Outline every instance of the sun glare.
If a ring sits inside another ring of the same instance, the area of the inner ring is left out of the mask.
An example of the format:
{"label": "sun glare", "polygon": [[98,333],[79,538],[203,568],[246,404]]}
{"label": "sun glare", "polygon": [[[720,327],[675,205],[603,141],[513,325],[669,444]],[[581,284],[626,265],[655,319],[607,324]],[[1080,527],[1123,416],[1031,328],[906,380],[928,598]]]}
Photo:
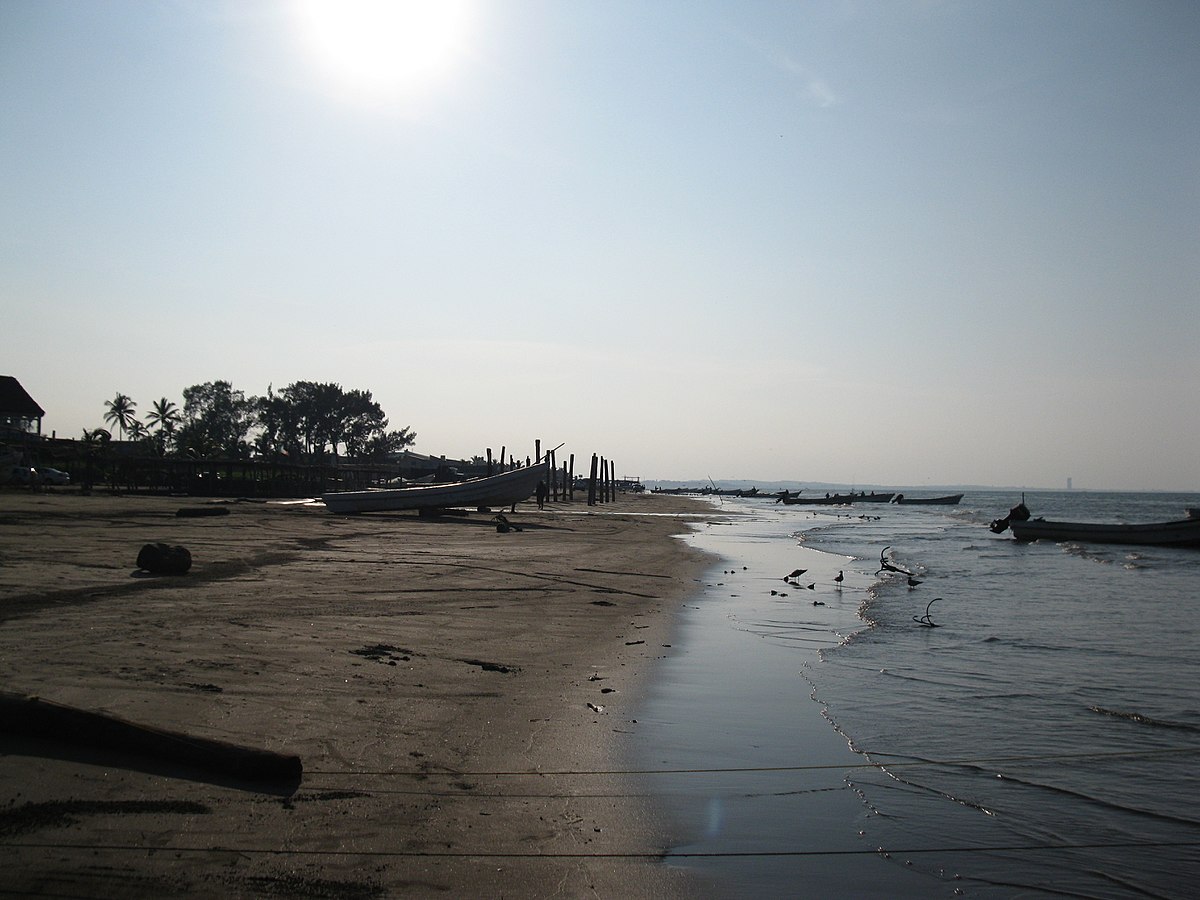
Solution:
{"label": "sun glare", "polygon": [[378,100],[418,93],[446,76],[465,51],[468,26],[467,4],[458,0],[297,0],[296,9],[302,38],[329,79],[339,87],[363,100]]}

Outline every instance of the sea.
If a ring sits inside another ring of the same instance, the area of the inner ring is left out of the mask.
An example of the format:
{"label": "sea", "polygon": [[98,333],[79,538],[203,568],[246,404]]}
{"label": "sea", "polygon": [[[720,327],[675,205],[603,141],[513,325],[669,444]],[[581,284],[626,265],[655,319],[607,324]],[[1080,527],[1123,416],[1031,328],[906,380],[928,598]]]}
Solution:
{"label": "sea", "polygon": [[982,897],[1195,898],[1200,890],[1200,550],[1016,541],[987,527],[1023,499],[1034,516],[1071,521],[1144,522],[1183,519],[1200,494],[1006,491],[969,491],[955,507],[864,503],[846,507],[784,506],[769,498],[713,498],[712,515],[689,527],[683,539],[713,554],[714,563],[687,604],[637,720],[636,769],[679,835],[665,862],[704,876],[719,895],[738,897]]}

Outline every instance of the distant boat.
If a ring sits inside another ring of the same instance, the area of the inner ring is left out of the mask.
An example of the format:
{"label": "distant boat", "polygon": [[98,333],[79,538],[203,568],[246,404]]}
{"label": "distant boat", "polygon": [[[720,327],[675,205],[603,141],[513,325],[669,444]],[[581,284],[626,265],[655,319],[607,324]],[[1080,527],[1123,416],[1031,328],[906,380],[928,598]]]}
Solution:
{"label": "distant boat", "polygon": [[936,497],[918,498],[909,498],[902,494],[897,494],[894,500],[895,503],[902,504],[937,505],[956,505],[962,500],[963,494],[959,494]]}
{"label": "distant boat", "polygon": [[1200,547],[1200,517],[1158,523],[1122,524],[1055,522],[1042,519],[1012,520],[1009,525],[1017,541],[1024,542],[1040,540],[1175,547]]}
{"label": "distant boat", "polygon": [[548,481],[547,464],[538,464],[479,479],[435,484],[421,484],[395,488],[323,493],[322,499],[329,510],[336,513],[351,513],[432,509],[446,509],[460,507],[504,507],[526,500],[535,493],[539,481]]}
{"label": "distant boat", "polygon": [[895,495],[891,493],[872,493],[833,494],[822,497],[811,496],[803,497],[781,497],[780,502],[789,505],[850,505],[857,503],[889,503]]}

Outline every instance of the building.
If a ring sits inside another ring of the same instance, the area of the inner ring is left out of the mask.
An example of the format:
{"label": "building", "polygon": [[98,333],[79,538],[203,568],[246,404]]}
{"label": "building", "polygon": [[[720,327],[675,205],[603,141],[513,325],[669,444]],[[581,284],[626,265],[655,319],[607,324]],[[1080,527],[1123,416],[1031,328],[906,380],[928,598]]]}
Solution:
{"label": "building", "polygon": [[45,412],[33,399],[14,376],[0,376],[0,439],[24,436],[33,433],[41,436],[41,425]]}

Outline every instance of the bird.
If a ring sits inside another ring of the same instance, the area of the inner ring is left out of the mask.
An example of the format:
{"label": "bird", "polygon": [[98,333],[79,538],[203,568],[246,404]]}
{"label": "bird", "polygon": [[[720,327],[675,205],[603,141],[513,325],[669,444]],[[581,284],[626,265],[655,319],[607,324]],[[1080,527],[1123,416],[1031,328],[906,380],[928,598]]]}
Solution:
{"label": "bird", "polygon": [[807,569],[800,569],[798,568],[788,575],[783,577],[785,581],[790,579],[797,578],[807,572]]}
{"label": "bird", "polygon": [[838,575],[833,579],[839,589],[844,579],[844,572],[840,569]]}
{"label": "bird", "polygon": [[909,589],[913,589],[914,588],[923,582],[910,576],[907,581]]}

